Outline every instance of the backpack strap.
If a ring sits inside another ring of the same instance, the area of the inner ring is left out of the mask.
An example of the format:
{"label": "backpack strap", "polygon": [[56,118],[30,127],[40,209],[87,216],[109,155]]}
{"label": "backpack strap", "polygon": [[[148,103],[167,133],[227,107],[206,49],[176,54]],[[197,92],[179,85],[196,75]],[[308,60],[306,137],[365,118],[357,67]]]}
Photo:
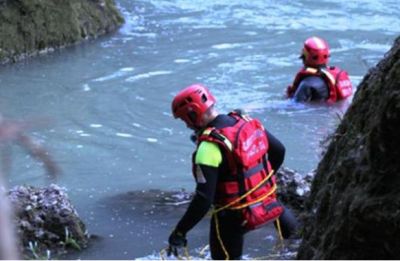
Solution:
{"label": "backpack strap", "polygon": [[217,132],[215,127],[211,127],[205,129],[200,136],[209,136],[219,141],[225,145],[228,150],[232,152],[233,150],[233,144],[223,135]]}
{"label": "backpack strap", "polygon": [[334,87],[336,84],[337,78],[335,78],[333,74],[328,71],[330,70],[322,69],[321,70],[322,74],[331,82]]}

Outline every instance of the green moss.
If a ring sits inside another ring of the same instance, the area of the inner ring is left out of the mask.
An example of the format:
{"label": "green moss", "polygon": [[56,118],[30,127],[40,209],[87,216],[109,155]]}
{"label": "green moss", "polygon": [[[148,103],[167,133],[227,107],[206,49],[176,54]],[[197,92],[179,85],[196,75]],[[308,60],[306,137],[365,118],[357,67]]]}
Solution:
{"label": "green moss", "polygon": [[117,9],[113,0],[38,0],[4,0],[0,5],[0,64],[10,60],[15,60],[19,57],[25,55],[32,55],[43,49],[60,47],[72,44],[88,38],[95,38],[102,34],[110,32],[118,28],[124,21],[121,15]]}

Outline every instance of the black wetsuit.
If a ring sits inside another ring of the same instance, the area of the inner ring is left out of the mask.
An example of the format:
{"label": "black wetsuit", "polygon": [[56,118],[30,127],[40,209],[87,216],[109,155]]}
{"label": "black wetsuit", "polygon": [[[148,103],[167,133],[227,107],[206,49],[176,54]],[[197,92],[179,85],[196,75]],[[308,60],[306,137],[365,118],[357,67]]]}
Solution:
{"label": "black wetsuit", "polygon": [[329,88],[325,81],[319,76],[308,76],[301,80],[301,81],[293,97],[296,102],[305,102],[314,101],[325,100],[329,98]]}
{"label": "black wetsuit", "polygon": [[[226,158],[222,155],[223,159],[221,165],[217,168],[203,165],[199,165],[204,175],[206,183],[197,183],[195,195],[190,204],[186,212],[177,225],[176,229],[186,234],[191,229],[199,222],[208,211],[214,200],[219,173],[227,173],[228,167]],[[243,237],[246,232],[241,225],[242,221],[240,211],[225,210],[218,213],[219,231],[224,245],[228,252],[231,259],[240,259],[242,254],[243,242]],[[267,133],[269,144],[268,158],[273,169],[277,171],[283,162],[285,153],[285,148],[281,142],[268,132]],[[214,217],[210,225],[210,233],[209,238],[212,259],[225,259],[226,257],[221,247],[217,237]],[[295,218],[286,207],[280,218],[283,237],[288,238],[297,226],[297,222]],[[224,128],[222,127],[232,126],[236,123],[236,119],[227,115],[218,115],[209,125],[209,127]]]}

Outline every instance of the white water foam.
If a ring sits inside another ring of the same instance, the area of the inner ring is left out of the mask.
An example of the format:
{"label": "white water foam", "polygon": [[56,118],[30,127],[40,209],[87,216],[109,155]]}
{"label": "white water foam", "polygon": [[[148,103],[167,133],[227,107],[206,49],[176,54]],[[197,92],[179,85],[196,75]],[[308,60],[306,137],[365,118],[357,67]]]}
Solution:
{"label": "white water foam", "polygon": [[97,78],[92,81],[96,82],[102,82],[113,79],[125,76],[131,72],[135,70],[134,69],[133,67],[124,67],[126,68],[122,68],[117,71],[113,73],[112,74]]}
{"label": "white water foam", "polygon": [[191,61],[188,59],[175,59],[174,62],[175,63],[179,64],[180,63],[187,63]]}
{"label": "white water foam", "polygon": [[85,83],[83,86],[83,91],[87,92],[91,90],[90,86],[88,85],[90,84]]}
{"label": "white water foam", "polygon": [[154,76],[167,75],[172,73],[172,71],[153,71],[155,72],[151,72],[140,74],[127,78],[125,81],[129,82],[133,82],[138,80],[150,78]]}
{"label": "white water foam", "polygon": [[134,136],[132,134],[126,133],[116,133],[115,135],[119,137],[127,138],[131,138]]}
{"label": "white water foam", "polygon": [[95,128],[100,128],[104,125],[100,124],[90,124],[90,127]]}
{"label": "white water foam", "polygon": [[221,50],[224,49],[229,49],[236,48],[241,46],[241,44],[227,43],[220,43],[222,44],[213,45],[212,48]]}

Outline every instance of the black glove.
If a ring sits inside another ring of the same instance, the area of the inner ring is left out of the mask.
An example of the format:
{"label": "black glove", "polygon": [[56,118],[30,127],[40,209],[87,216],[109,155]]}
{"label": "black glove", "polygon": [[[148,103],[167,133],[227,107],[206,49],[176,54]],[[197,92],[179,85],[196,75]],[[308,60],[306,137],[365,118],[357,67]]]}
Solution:
{"label": "black glove", "polygon": [[183,247],[184,247],[187,245],[187,241],[186,236],[185,234],[176,230],[174,230],[169,237],[168,242],[169,242],[168,253],[167,253],[169,257],[173,252],[174,256],[178,256],[178,248]]}

